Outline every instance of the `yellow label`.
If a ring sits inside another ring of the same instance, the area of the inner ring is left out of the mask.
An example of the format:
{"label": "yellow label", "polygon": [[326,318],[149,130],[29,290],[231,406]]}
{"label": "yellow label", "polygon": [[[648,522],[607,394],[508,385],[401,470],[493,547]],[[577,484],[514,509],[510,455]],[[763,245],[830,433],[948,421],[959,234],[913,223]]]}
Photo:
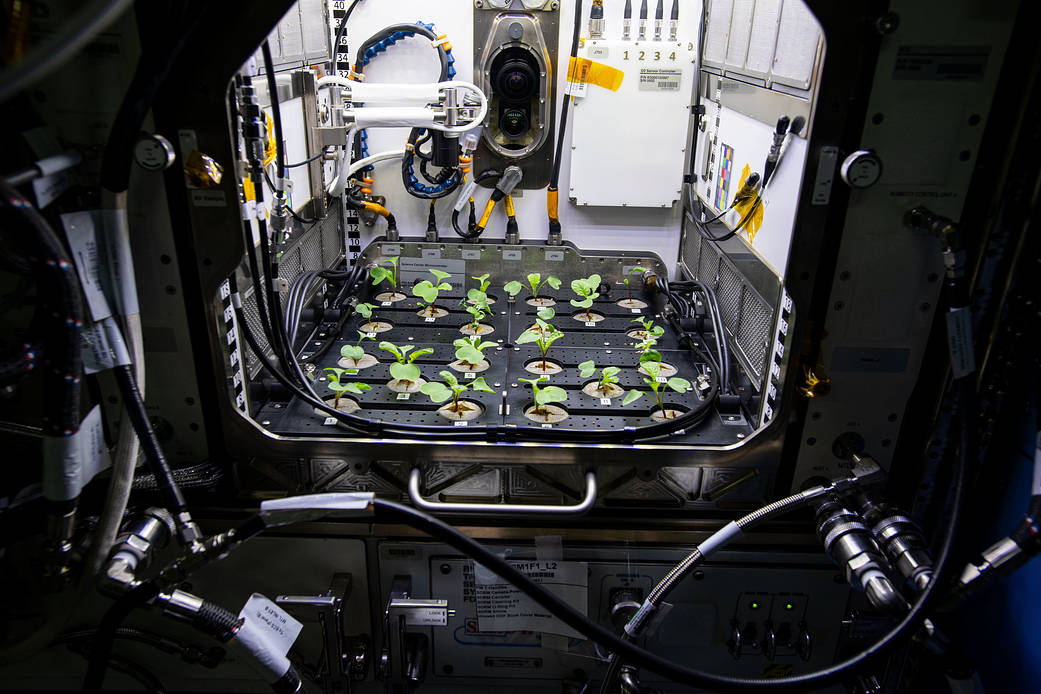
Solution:
{"label": "yellow label", "polygon": [[[765,205],[758,192],[733,205],[742,222],[747,218],[743,228],[746,232],[750,243],[754,243],[755,237],[763,222],[765,214]],[[739,192],[743,187],[751,172],[750,167],[747,163],[743,168],[738,187]]]}
{"label": "yellow label", "polygon": [[624,72],[616,68],[584,58],[572,57],[569,63],[567,82],[582,84],[592,84],[613,91],[618,91],[624,79]]}

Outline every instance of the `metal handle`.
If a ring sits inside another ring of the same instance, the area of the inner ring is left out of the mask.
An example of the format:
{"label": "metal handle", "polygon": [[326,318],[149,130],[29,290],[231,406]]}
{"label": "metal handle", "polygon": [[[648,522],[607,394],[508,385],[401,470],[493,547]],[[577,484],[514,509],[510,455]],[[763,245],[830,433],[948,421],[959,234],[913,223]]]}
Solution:
{"label": "metal handle", "polygon": [[597,485],[595,473],[591,471],[586,474],[586,490],[584,498],[577,504],[568,506],[492,504],[484,503],[454,503],[432,502],[423,498],[420,492],[421,474],[420,469],[413,469],[410,474],[408,488],[410,499],[416,507],[429,512],[472,512],[514,514],[582,515],[594,507],[597,496]]}

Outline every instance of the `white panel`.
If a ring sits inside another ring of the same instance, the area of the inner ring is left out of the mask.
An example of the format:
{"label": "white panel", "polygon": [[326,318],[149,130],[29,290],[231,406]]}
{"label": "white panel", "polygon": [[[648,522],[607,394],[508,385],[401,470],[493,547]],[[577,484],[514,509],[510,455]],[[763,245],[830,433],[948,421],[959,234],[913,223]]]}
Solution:
{"label": "white panel", "polygon": [[[683,44],[641,43],[638,49],[634,43],[618,41],[588,41],[580,51],[581,55],[597,55],[596,61],[622,70],[625,74],[621,88],[616,92],[590,85],[586,96],[575,101],[569,196],[579,205],[618,207],[670,207],[681,198],[681,183],[687,154],[685,147],[694,74],[694,53]],[[641,160],[637,167],[631,166],[634,155]],[[654,113],[653,122],[648,122],[648,113]]]}
{"label": "white panel", "polygon": [[323,0],[299,0],[299,6],[302,24],[305,57],[309,60],[315,60],[328,57],[330,44],[328,23]]}
{"label": "white panel", "polygon": [[731,24],[731,18],[734,0],[709,0],[708,9],[708,21],[704,38],[704,52],[703,61],[706,66],[722,67],[726,56]]}
{"label": "white panel", "polygon": [[[565,239],[587,249],[643,250],[659,254],[670,267],[677,259],[680,222],[680,206],[658,209],[580,207],[561,195],[560,212]],[[347,27],[352,56],[359,43],[383,27],[396,22],[435,22],[438,33],[447,33],[454,49],[458,79],[471,80],[473,48],[473,0],[369,0],[359,4]],[[415,82],[433,80],[437,75],[437,63],[428,44],[414,39],[401,41],[372,62],[365,75],[372,82]],[[397,218],[402,235],[421,235],[426,228],[427,202],[409,196],[402,187],[400,165],[392,161],[376,166],[374,193],[387,197],[387,205]],[[545,239],[547,234],[545,189],[514,194],[522,239]],[[681,0],[679,40],[696,47],[701,4],[695,0]],[[404,129],[371,130],[369,144],[371,153],[402,147],[408,132]],[[571,41],[575,4],[573,0],[563,0],[558,38],[565,54]],[[623,2],[605,2],[606,36],[613,38],[621,37]],[[448,241],[456,238],[451,226],[450,197],[437,205],[437,219],[442,238]],[[497,207],[483,239],[502,239],[505,232],[505,219],[501,205]],[[638,171],[645,161],[640,152],[632,150],[626,160],[628,176]],[[561,169],[562,184],[570,179],[570,147],[566,147]],[[363,227],[363,241],[384,233],[382,223],[371,229]],[[563,93],[565,70],[557,70],[557,94]],[[651,127],[644,118],[635,127]],[[729,23],[729,3],[725,1],[727,17]],[[488,193],[480,192],[480,202]],[[682,137],[676,147],[683,147]],[[560,102],[555,105],[559,115]]]}
{"label": "white panel", "polygon": [[772,75],[773,79],[779,82],[805,89],[810,86],[813,67],[821,34],[819,26],[814,16],[801,0],[787,0],[782,8]]}
{"label": "white panel", "polygon": [[[781,277],[785,275],[800,190],[806,162],[807,143],[802,137],[794,137],[771,182],[764,199],[764,222],[751,243],[745,230],[737,235]],[[753,172],[761,173],[773,138],[774,127],[727,108],[718,109],[715,103],[706,103],[711,125],[699,140],[699,152],[697,161],[701,161],[702,148],[716,139],[710,180],[703,180],[697,170],[696,192],[711,208],[714,203],[715,190],[719,180],[721,152],[724,145],[733,148],[733,167],[726,198],[728,204],[737,190],[743,168],[747,164]],[[732,228],[740,222],[740,216],[733,210],[722,219]],[[719,111],[719,131],[715,132],[715,113]]]}
{"label": "white panel", "polygon": [[782,0],[757,0],[752,25],[747,57],[745,63],[745,70],[747,74],[758,76],[765,76],[771,71],[777,39],[777,34]]}
{"label": "white panel", "polygon": [[755,0],[735,0],[731,16],[729,41],[726,53],[725,67],[728,71],[732,69],[740,72],[744,70],[749,44],[750,34],[752,27],[752,20],[756,4]]}

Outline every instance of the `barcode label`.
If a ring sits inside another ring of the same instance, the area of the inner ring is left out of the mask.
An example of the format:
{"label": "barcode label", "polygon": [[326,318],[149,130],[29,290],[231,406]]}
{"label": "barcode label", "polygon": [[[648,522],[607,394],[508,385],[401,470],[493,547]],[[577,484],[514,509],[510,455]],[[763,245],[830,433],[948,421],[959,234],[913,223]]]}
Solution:
{"label": "barcode label", "polygon": [[395,396],[397,400],[409,400],[411,395],[411,393],[399,393]]}
{"label": "barcode label", "polygon": [[657,376],[656,381],[660,384],[667,384],[668,379],[666,377],[662,376]]}
{"label": "barcode label", "polygon": [[640,71],[640,76],[639,91],[679,91],[683,73],[681,69],[657,68],[642,68]]}
{"label": "barcode label", "polygon": [[386,307],[388,307],[392,305],[392,302],[390,301],[383,301],[382,303],[381,301],[381,306]]}
{"label": "barcode label", "polygon": [[431,323],[435,322],[435,318],[433,317],[426,317],[424,322]]}
{"label": "barcode label", "polygon": [[540,425],[543,428],[552,428],[553,425],[550,423],[544,423]]}
{"label": "barcode label", "polygon": [[324,421],[323,425],[327,426],[334,425],[336,424],[338,420],[334,417],[327,417]]}
{"label": "barcode label", "polygon": [[365,336],[371,339],[375,339],[378,333],[374,332],[368,332]]}
{"label": "barcode label", "polygon": [[600,398],[600,404],[604,406],[609,406],[613,403],[612,402],[611,398]]}
{"label": "barcode label", "polygon": [[476,378],[476,373],[474,372],[469,372],[465,373],[464,378],[468,380],[472,380]]}
{"label": "barcode label", "polygon": [[596,325],[596,323],[592,321],[588,321],[590,322],[586,322],[583,324],[587,327],[595,327]]}
{"label": "barcode label", "polygon": [[630,313],[637,314],[641,313],[641,309],[636,308],[632,308]]}
{"label": "barcode label", "polygon": [[466,421],[456,421],[455,423],[454,421],[454,426],[459,427],[464,427],[468,426],[468,422]]}

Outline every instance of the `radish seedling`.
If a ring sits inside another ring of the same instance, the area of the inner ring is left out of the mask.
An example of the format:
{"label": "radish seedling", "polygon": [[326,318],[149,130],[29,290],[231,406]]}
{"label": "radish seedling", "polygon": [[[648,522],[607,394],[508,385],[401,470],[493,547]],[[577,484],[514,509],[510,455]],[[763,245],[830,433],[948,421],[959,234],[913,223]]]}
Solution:
{"label": "radish seedling", "polygon": [[518,381],[528,383],[532,389],[535,406],[532,413],[542,417],[547,418],[551,415],[546,406],[553,403],[564,403],[567,399],[567,392],[562,388],[555,386],[547,386],[541,389],[538,384],[549,380],[548,376],[542,375],[535,379],[530,379],[518,378]]}
{"label": "radish seedling", "polygon": [[[482,324],[481,320],[490,314],[490,307],[483,301],[470,305],[464,305],[464,310],[471,315],[472,320],[468,325],[470,332],[474,335],[478,335],[485,331],[481,329],[489,327]],[[486,331],[491,333],[491,330]]]}
{"label": "radish seedling", "polygon": [[[370,277],[374,286],[378,286],[382,282],[389,281],[391,288],[390,296],[387,300],[394,301],[403,300],[404,296],[398,293],[398,257],[393,257],[382,260],[379,266],[370,269]],[[383,265],[389,265],[389,267],[383,267]]]}
{"label": "radish seedling", "polygon": [[601,276],[598,274],[594,274],[589,277],[584,279],[576,279],[571,282],[571,288],[574,293],[583,298],[580,300],[570,300],[572,306],[585,309],[584,317],[586,322],[592,322],[594,318],[590,310],[593,304],[594,300],[600,296],[598,292],[601,282]]}
{"label": "radish seedling", "polygon": [[326,368],[328,384],[329,389],[334,392],[333,409],[339,409],[341,394],[347,392],[358,394],[371,390],[371,386],[364,383],[343,382],[342,378],[344,374],[351,375],[355,375],[359,372],[354,369],[330,368]]}
{"label": "radish seedling", "polygon": [[442,403],[451,398],[452,404],[446,409],[453,414],[461,417],[465,413],[475,409],[459,399],[467,389],[491,393],[495,392],[485,381],[484,377],[478,377],[468,385],[460,382],[450,371],[441,371],[440,375],[444,383],[432,381],[426,383],[419,389],[436,403]]}
{"label": "radish seedling", "polygon": [[448,273],[434,269],[429,269],[429,272],[435,276],[436,284],[432,283],[428,280],[424,280],[416,284],[412,289],[413,295],[423,300],[419,302],[419,305],[425,307],[418,314],[430,317],[437,317],[439,309],[435,304],[441,291],[450,291],[452,288],[451,284],[443,281],[452,276]]}
{"label": "radish seedling", "polygon": [[583,378],[589,378],[595,376],[597,377],[595,392],[599,393],[602,397],[611,397],[616,394],[620,394],[623,390],[616,385],[619,381],[618,375],[622,369],[613,366],[605,367],[602,370],[597,368],[593,360],[589,360],[579,364],[578,367]]}
{"label": "radish seedling", "polygon": [[461,338],[454,341],[453,345],[456,349],[455,355],[459,366],[468,371],[476,369],[486,359],[483,354],[483,350],[497,346],[497,343],[490,341],[483,341],[477,336]]}
{"label": "radish seedling", "polygon": [[[689,381],[677,377],[669,378],[662,383],[660,362],[650,361],[643,364],[643,370],[648,374],[648,378],[642,379],[650,388],[663,418],[667,419],[675,416],[670,414],[671,410],[667,410],[664,403],[665,386],[678,393],[685,393],[691,386]],[[626,394],[622,404],[626,405],[637,400],[646,393],[633,389]]]}
{"label": "radish seedling", "polygon": [[366,355],[365,349],[361,345],[362,341],[374,339],[368,334],[361,331],[357,331],[359,336],[358,342],[354,345],[344,345],[341,349],[341,357],[345,359],[351,359],[356,367]]}
{"label": "radish seedling", "polygon": [[387,341],[379,343],[379,348],[394,355],[396,361],[390,365],[389,371],[395,382],[406,389],[421,379],[421,372],[419,367],[413,363],[418,357],[434,353],[432,348],[424,348],[413,351],[414,346],[410,345],[397,346]]}
{"label": "radish seedling", "polygon": [[478,287],[470,289],[467,294],[467,301],[473,304],[488,303],[487,289],[491,283],[487,278],[491,275],[487,274],[473,277],[470,278],[476,280],[480,283]]}
{"label": "radish seedling", "polygon": [[643,330],[635,331],[629,333],[630,336],[641,340],[654,339],[655,341],[664,334],[664,327],[654,325],[653,320],[641,317],[633,319],[631,322],[638,323],[642,326]]}
{"label": "radish seedling", "polygon": [[617,284],[626,286],[627,290],[627,301],[631,304],[633,300],[632,297],[632,278],[634,273],[638,273],[642,274],[648,272],[647,268],[639,267],[641,266],[634,266],[630,271],[626,278],[616,283]]}
{"label": "radish seedling", "polygon": [[539,348],[542,356],[541,365],[541,370],[545,372],[548,368],[546,360],[546,356],[551,345],[564,336],[563,332],[558,330],[541,317],[545,315],[552,318],[552,309],[545,308],[539,311],[535,326],[524,331],[516,340],[516,344],[523,344],[535,342]]}
{"label": "radish seedling", "polygon": [[[555,290],[559,289],[561,282],[557,277],[551,275],[542,280],[541,273],[532,273],[526,276],[532,295],[531,300],[536,307],[542,305],[548,300],[539,297],[539,291],[543,286],[548,285]],[[515,296],[523,289],[523,285],[517,281],[511,281],[504,286],[504,290],[511,296]]]}

